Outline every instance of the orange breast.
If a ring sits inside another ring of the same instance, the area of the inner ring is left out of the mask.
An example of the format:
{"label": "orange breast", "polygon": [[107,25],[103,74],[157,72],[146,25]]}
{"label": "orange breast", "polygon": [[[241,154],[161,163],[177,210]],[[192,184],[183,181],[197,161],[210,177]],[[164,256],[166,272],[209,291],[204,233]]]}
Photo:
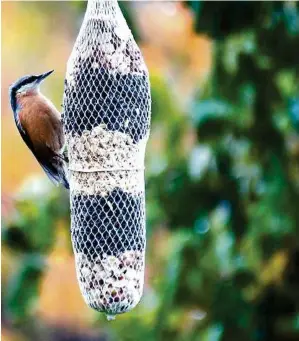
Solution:
{"label": "orange breast", "polygon": [[20,121],[24,129],[29,136],[36,150],[37,149],[44,149],[46,146],[54,151],[58,151],[63,147],[64,141],[62,126],[59,113],[51,102],[48,102],[44,97],[37,94],[28,94],[23,96],[19,100],[21,107],[20,114],[19,112]]}

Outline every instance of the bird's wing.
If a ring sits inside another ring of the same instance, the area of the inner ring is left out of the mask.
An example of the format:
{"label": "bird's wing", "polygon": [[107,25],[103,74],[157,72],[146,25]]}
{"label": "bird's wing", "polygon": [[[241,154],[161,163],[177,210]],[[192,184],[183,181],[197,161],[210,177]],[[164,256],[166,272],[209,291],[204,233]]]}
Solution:
{"label": "bird's wing", "polygon": [[[34,149],[34,146],[29,136],[26,131],[21,124],[19,118],[16,122],[17,127],[22,138],[37,160],[50,179],[57,185],[59,184],[59,176],[55,176],[57,173],[56,169],[50,164],[46,164],[41,160],[40,159]],[[50,147],[49,150],[50,152]]]}
{"label": "bird's wing", "polygon": [[[14,111],[14,117],[16,125],[21,136],[23,140],[29,149],[34,153],[33,148],[34,150],[34,146],[29,136],[26,132],[26,131],[22,125],[20,121],[18,109],[15,113]],[[36,155],[35,156],[36,158]]]}
{"label": "bird's wing", "polygon": [[[27,146],[31,151],[47,175],[54,184],[58,186],[61,182],[68,190],[69,186],[67,179],[63,166],[63,162],[53,150],[47,146],[45,146],[44,153],[37,152],[36,147],[30,138],[30,136],[27,132],[25,127],[22,125],[17,111],[14,116],[16,125],[23,140]],[[41,157],[42,154],[45,157]]]}

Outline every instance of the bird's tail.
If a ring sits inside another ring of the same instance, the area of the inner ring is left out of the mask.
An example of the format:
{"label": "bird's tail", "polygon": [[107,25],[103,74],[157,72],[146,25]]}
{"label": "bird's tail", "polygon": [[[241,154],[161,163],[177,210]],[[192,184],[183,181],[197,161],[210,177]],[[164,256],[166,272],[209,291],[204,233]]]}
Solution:
{"label": "bird's tail", "polygon": [[39,161],[40,164],[47,175],[52,182],[57,186],[61,184],[67,189],[69,189],[69,185],[68,178],[66,172],[65,162],[60,159],[54,158],[56,159],[52,160],[54,162],[43,162]]}
{"label": "bird's tail", "polygon": [[69,190],[70,187],[69,186],[68,175],[67,174],[66,167],[63,167],[63,171],[60,180],[61,178],[61,182],[64,187]]}

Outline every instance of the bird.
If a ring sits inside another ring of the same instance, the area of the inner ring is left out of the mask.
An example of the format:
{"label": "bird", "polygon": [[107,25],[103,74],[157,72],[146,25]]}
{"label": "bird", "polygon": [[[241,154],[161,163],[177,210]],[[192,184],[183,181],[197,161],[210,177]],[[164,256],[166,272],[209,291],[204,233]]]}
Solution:
{"label": "bird", "polygon": [[67,189],[69,189],[69,184],[67,176],[67,164],[68,160],[66,152],[63,130],[60,112],[56,109],[53,103],[40,92],[40,84],[55,70],[53,70],[37,75],[27,75],[20,78],[10,86],[9,91],[10,102],[15,122],[18,130],[24,142],[31,151],[51,181],[57,186],[61,184]]}

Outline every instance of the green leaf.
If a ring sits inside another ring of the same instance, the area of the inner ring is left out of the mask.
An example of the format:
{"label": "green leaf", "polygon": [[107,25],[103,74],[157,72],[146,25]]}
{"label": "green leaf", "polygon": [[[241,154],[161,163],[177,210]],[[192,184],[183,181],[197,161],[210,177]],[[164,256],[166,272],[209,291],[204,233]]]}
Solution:
{"label": "green leaf", "polygon": [[194,102],[190,111],[190,115],[194,125],[197,127],[197,131],[199,138],[206,138],[219,137],[227,131],[232,127],[233,110],[231,106],[227,103],[220,100],[210,99]]}
{"label": "green leaf", "polygon": [[17,269],[13,274],[7,289],[6,305],[9,313],[14,321],[19,322],[25,319],[31,315],[34,302],[38,297],[40,280],[42,275],[45,270],[45,263],[44,259],[41,255],[37,254],[33,254],[26,257],[20,265],[19,269]]}

